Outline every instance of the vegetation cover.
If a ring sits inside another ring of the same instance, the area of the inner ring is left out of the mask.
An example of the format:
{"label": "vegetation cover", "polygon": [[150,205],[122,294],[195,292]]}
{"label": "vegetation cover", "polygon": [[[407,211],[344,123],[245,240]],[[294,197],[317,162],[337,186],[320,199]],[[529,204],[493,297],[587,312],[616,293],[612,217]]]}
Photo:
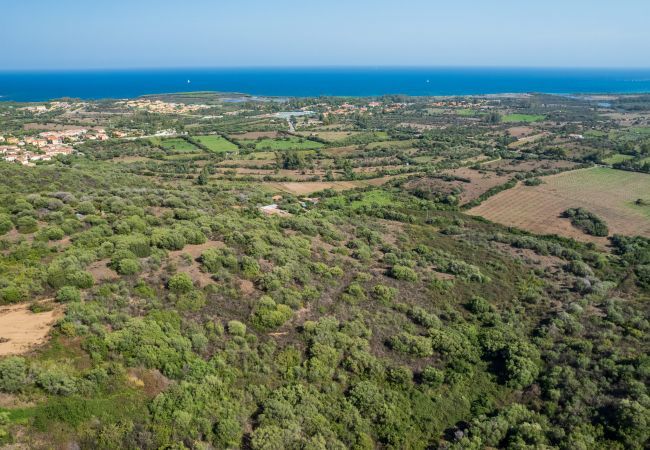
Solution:
{"label": "vegetation cover", "polygon": [[[71,102],[68,109],[48,103],[36,113],[21,104],[0,103],[0,135],[36,156],[39,132],[84,128],[90,137],[102,126],[108,139],[66,138],[75,151],[46,160],[0,161],[0,441],[9,448],[276,449],[645,449],[650,439],[649,355],[650,241],[645,187],[649,174],[590,166],[611,155],[646,152],[647,134],[621,131],[645,125],[643,96],[634,96],[632,113],[621,98],[617,119],[590,99],[538,95],[464,98],[278,99],[198,93],[156,97],[172,105],[164,112],[147,98],[132,104],[123,101]],[[567,226],[554,233],[534,233],[540,203],[515,199],[526,194],[550,200],[542,205]],[[504,226],[487,219],[494,202],[527,220],[520,227]],[[557,216],[575,206],[571,214],[592,232],[603,231],[595,214],[607,221],[610,238],[584,235]],[[629,228],[588,205],[606,204],[605,212],[635,219]],[[8,332],[17,321],[24,344]]]}

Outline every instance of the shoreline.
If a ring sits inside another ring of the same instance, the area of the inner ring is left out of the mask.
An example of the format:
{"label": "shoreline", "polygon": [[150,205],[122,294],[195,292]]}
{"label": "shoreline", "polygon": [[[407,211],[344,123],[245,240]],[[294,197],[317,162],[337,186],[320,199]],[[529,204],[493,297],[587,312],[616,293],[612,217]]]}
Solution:
{"label": "shoreline", "polygon": [[225,92],[219,91],[189,91],[167,92],[155,92],[123,97],[94,97],[62,96],[43,99],[17,100],[8,95],[0,95],[0,103],[46,103],[59,101],[74,100],[91,102],[96,101],[125,101],[139,99],[145,99],[149,97],[159,97],[185,95],[192,95],[200,97],[200,95],[217,96],[229,100],[249,99],[251,101],[286,101],[292,99],[328,98],[343,99],[369,99],[395,96],[418,99],[438,99],[442,100],[458,98],[525,98],[537,95],[546,95],[572,98],[587,101],[600,101],[589,97],[605,96],[610,97],[630,97],[650,95],[650,90],[643,90],[639,91],[604,91],[582,92],[543,92],[539,91],[521,92],[446,94],[435,95],[394,93],[351,95],[273,95]]}

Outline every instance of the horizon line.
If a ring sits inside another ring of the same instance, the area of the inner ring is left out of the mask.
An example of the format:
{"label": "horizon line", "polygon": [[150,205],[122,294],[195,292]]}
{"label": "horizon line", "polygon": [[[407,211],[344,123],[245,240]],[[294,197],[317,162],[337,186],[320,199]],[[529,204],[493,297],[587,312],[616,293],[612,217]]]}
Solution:
{"label": "horizon line", "polygon": [[551,66],[513,65],[225,65],[223,66],[131,66],[109,67],[81,67],[59,68],[18,68],[0,69],[0,73],[49,73],[56,72],[60,73],[71,72],[115,72],[141,70],[146,71],[171,71],[194,70],[257,70],[261,69],[270,70],[322,69],[346,69],[350,70],[359,69],[363,70],[374,69],[378,70],[387,69],[434,69],[438,70],[453,69],[477,69],[508,70],[582,70],[589,71],[594,70],[631,71],[650,71],[650,66]]}

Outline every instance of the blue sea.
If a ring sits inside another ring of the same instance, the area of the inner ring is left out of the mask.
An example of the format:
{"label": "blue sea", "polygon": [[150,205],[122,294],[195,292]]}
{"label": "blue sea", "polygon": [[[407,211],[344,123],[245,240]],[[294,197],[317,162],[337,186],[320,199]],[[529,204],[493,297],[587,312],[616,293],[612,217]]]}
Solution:
{"label": "blue sea", "polygon": [[31,72],[0,72],[0,101],[42,101],[65,97],[88,99],[117,98],[131,98],[146,94],[198,91],[236,92],[262,96],[296,97],[319,96],[374,96],[390,94],[403,94],[415,96],[469,95],[536,92],[562,94],[591,93],[631,93],[650,92],[650,69],[585,69],[479,68],[372,68],[258,68],[180,69]]}

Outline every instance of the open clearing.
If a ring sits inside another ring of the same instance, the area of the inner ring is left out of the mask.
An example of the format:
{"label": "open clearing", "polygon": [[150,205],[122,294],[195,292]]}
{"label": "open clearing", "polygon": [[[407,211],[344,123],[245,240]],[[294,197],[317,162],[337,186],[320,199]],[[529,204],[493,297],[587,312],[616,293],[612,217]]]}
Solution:
{"label": "open clearing", "polygon": [[525,123],[531,123],[541,121],[545,119],[545,115],[533,114],[520,114],[514,113],[516,114],[511,114],[505,115],[502,119],[504,123],[516,123],[520,122]]}
{"label": "open clearing", "polygon": [[532,187],[521,184],[512,189],[501,192],[469,211],[471,215],[481,216],[492,221],[542,234],[556,234],[586,241],[606,243],[606,238],[599,238],[587,235],[572,226],[568,220],[559,217],[564,210],[573,207],[583,207],[599,216],[607,223],[611,234],[636,235],[650,237],[650,212],[633,204],[636,199],[646,197],[650,194],[650,175],[604,168],[592,168],[567,172],[542,178],[545,184]]}
{"label": "open clearing", "polygon": [[306,195],[326,189],[331,189],[337,191],[341,191],[353,189],[361,187],[372,186],[379,186],[394,178],[393,175],[365,180],[345,181],[319,182],[276,182],[265,184],[272,189],[282,191],[296,195]]}
{"label": "open clearing", "polygon": [[167,139],[151,138],[153,144],[158,146],[168,151],[181,153],[194,152],[198,150],[195,146],[183,139],[179,138],[171,138]]}
{"label": "open clearing", "polygon": [[50,311],[35,313],[31,312],[29,308],[29,304],[25,303],[0,307],[0,356],[12,355],[26,353],[34,347],[44,343],[46,340],[51,328],[54,324],[62,315],[62,308],[56,307]]}
{"label": "open clearing", "polygon": [[238,147],[234,144],[221,136],[217,135],[205,135],[203,136],[196,136],[195,139],[200,143],[205,146],[211,151],[216,153],[233,151],[237,151]]}

